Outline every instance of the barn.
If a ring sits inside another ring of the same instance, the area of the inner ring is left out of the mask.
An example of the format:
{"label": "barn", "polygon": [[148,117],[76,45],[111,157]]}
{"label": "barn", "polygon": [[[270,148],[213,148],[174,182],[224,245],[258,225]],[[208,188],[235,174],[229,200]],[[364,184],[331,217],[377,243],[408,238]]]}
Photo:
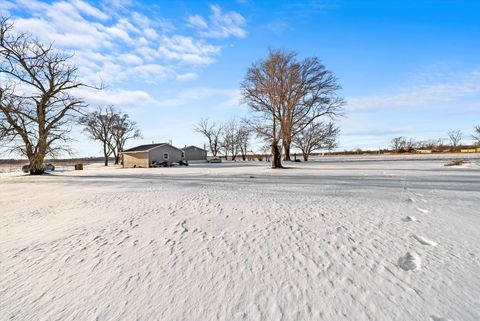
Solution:
{"label": "barn", "polygon": [[184,152],[184,156],[187,161],[206,161],[207,159],[207,150],[194,146],[187,146],[181,150]]}
{"label": "barn", "polygon": [[123,161],[123,167],[126,168],[140,167],[145,168],[152,167],[152,162],[161,163],[165,161],[169,163],[178,162],[183,159],[183,152],[182,150],[167,143],[160,143],[156,144],[150,144],[137,146],[123,151],[122,153]]}

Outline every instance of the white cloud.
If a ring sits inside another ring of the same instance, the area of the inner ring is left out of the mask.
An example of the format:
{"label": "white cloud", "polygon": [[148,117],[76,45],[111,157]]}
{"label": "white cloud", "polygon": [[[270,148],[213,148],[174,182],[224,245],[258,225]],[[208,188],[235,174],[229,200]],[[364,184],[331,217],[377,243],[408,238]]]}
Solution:
{"label": "white cloud", "polygon": [[469,97],[475,95],[480,95],[480,71],[474,71],[459,81],[448,83],[435,83],[412,87],[401,90],[399,92],[375,96],[365,97],[352,97],[348,99],[347,109],[352,112],[363,111],[385,110],[392,109],[404,109],[419,108],[441,103],[447,103],[463,97]]}
{"label": "white cloud", "polygon": [[146,65],[141,65],[126,69],[118,75],[119,79],[125,79],[127,80],[133,78],[131,77],[136,77],[148,83],[156,82],[157,81],[168,78],[173,78],[176,74],[174,70],[168,67],[162,65],[156,64],[144,64]]}
{"label": "white cloud", "polygon": [[158,102],[159,106],[166,106],[170,107],[175,106],[184,106],[202,101],[210,101],[213,105],[223,107],[240,107],[240,93],[238,89],[223,89],[204,87],[198,87],[178,92],[174,97],[160,100]]}
{"label": "white cloud", "polygon": [[232,11],[224,13],[219,5],[211,5],[210,8],[212,12],[207,23],[205,19],[198,15],[193,15],[188,18],[188,25],[197,29],[200,36],[212,38],[227,38],[231,36],[242,38],[246,37],[246,21],[243,16],[236,12]]}
{"label": "white cloud", "polygon": [[118,56],[118,59],[123,62],[127,64],[129,64],[138,65],[143,63],[143,59],[141,58],[137,55],[129,53],[125,54],[122,54]]}
{"label": "white cloud", "polygon": [[177,79],[181,81],[190,81],[195,79],[198,78],[198,74],[197,73],[187,72],[189,73],[185,73],[177,75]]}
{"label": "white cloud", "polygon": [[98,9],[83,1],[77,0],[76,0],[72,2],[73,5],[82,12],[92,17],[102,20],[106,20],[110,17]]}
{"label": "white cloud", "polygon": [[201,29],[206,29],[208,28],[208,24],[207,23],[201,16],[197,15],[193,15],[188,17],[188,22],[189,26]]}
{"label": "white cloud", "polygon": [[[49,3],[31,0],[18,0],[3,6],[9,10],[23,11],[23,16],[15,19],[15,26],[17,30],[31,33],[45,43],[54,42],[55,47],[75,52],[74,60],[81,71],[82,78],[90,81],[96,78],[107,82],[124,81],[126,74],[133,78],[146,79],[146,75],[151,76],[152,70],[156,71],[154,80],[163,79],[170,77],[181,81],[196,78],[195,67],[213,63],[220,52],[220,48],[204,41],[181,35],[165,35],[164,32],[175,29],[166,20],[159,17],[151,18],[137,12],[130,10],[126,7],[110,15],[106,8],[95,7],[85,1],[75,0],[71,2],[61,1],[56,1]],[[128,7],[128,3],[123,2],[116,5]],[[165,62],[170,62],[171,66],[167,68]],[[145,63],[143,69],[137,66]],[[181,65],[174,65],[178,61]],[[186,70],[189,65],[193,67]],[[161,64],[163,69],[158,68]]]}
{"label": "white cloud", "polygon": [[[151,83],[170,79],[183,82],[197,80],[199,70],[202,66],[214,63],[216,58],[220,53],[220,45],[213,45],[199,35],[190,36],[174,33],[175,27],[169,21],[149,12],[145,15],[135,11],[136,5],[128,0],[118,0],[112,5],[102,5],[97,2],[89,2],[82,0],[55,0],[47,2],[32,0],[0,0],[0,5],[7,15],[12,16],[16,30],[30,33],[44,43],[54,42],[54,47],[74,54],[73,63],[78,67],[81,81],[92,85],[105,84],[108,89],[101,91],[80,91],[90,104],[143,105],[161,105],[167,101],[173,102],[176,106],[202,99],[216,99],[219,104],[231,104],[234,100],[230,91],[208,89],[192,90],[180,93],[176,97],[161,101],[156,100],[148,92],[123,89],[113,90],[117,87],[127,88],[132,84],[137,88],[152,88]],[[207,21],[199,15],[193,15],[188,18],[190,25],[203,30],[202,36],[224,38],[231,36],[241,37],[245,36],[245,19],[236,12],[222,12],[219,6],[211,6],[212,14]],[[20,17],[15,15],[21,11]]]}
{"label": "white cloud", "polygon": [[84,88],[76,90],[77,95],[85,98],[86,102],[93,106],[100,105],[113,105],[123,107],[146,107],[158,104],[158,101],[153,98],[149,93],[139,90],[131,90],[121,89],[109,90],[108,88],[103,90],[95,90]]}
{"label": "white cloud", "polygon": [[177,35],[172,37],[164,37],[161,45],[158,50],[161,56],[169,60],[177,60],[186,63],[197,65],[201,65],[210,64],[214,62],[213,56],[219,53],[220,49],[218,47],[208,44],[200,40],[195,42],[191,37],[179,36]]}

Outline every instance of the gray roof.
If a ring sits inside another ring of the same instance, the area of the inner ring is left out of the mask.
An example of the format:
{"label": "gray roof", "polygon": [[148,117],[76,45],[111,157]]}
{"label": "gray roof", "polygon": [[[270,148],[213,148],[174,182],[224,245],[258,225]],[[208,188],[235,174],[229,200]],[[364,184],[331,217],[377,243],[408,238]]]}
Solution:
{"label": "gray roof", "polygon": [[141,152],[148,151],[154,148],[164,145],[166,145],[166,143],[159,143],[155,144],[149,144],[137,146],[123,151],[123,153],[130,152]]}
{"label": "gray roof", "polygon": [[196,146],[190,145],[192,146],[187,146],[181,149],[184,150],[193,148],[197,149],[207,151],[207,150]]}

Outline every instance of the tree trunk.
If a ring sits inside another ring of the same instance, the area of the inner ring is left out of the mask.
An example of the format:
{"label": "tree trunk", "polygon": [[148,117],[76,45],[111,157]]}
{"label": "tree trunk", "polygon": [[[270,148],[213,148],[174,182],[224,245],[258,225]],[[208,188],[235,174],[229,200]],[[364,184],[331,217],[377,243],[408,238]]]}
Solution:
{"label": "tree trunk", "polygon": [[43,156],[38,153],[36,155],[32,155],[29,159],[30,163],[30,166],[29,171],[30,175],[43,175],[45,170],[44,165],[44,156]]}
{"label": "tree trunk", "polygon": [[118,165],[119,161],[119,154],[116,150],[115,148],[113,149],[112,150],[112,151],[114,159],[114,164],[117,165]]}
{"label": "tree trunk", "polygon": [[46,136],[44,134],[40,134],[39,140],[36,147],[34,152],[28,156],[30,164],[30,166],[29,171],[30,175],[43,175],[45,171],[44,164],[45,157],[47,148]]}
{"label": "tree trunk", "polygon": [[109,157],[107,144],[108,143],[104,142],[103,153],[104,151],[104,166],[108,166],[108,157]]}
{"label": "tree trunk", "polygon": [[280,149],[277,142],[275,140],[272,144],[272,168],[283,168],[282,164],[281,163],[281,154]]}
{"label": "tree trunk", "polygon": [[290,152],[291,145],[291,141],[287,139],[283,141],[283,148],[284,152],[283,159],[285,161],[291,161]]}

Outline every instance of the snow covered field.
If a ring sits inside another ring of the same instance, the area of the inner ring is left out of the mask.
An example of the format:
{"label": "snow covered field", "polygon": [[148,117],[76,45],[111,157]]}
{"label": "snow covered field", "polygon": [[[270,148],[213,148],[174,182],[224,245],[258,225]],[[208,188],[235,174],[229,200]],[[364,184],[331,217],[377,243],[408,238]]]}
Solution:
{"label": "snow covered field", "polygon": [[445,167],[446,160],[430,158],[412,159],[335,159],[306,163],[292,163],[289,170],[270,170],[265,163],[228,163],[157,169],[119,169],[90,165],[83,171],[58,171],[42,177],[23,176],[19,173],[0,174],[0,320],[411,320],[443,320],[480,321],[480,160],[471,155],[471,161],[459,167]]}

